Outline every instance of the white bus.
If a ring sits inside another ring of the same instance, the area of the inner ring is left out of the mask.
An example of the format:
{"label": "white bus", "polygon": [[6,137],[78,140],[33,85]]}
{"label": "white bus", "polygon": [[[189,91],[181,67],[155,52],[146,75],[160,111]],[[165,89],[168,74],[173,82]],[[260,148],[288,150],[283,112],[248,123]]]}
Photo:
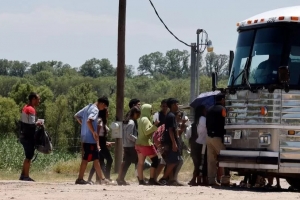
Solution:
{"label": "white bus", "polygon": [[273,10],[254,16],[237,24],[238,38],[235,53],[231,58],[230,75],[228,83],[228,87],[223,91],[226,93],[226,104],[227,112],[224,141],[227,150],[221,151],[218,158],[219,166],[228,168],[232,171],[237,171],[241,176],[248,173],[261,175],[266,177],[271,176],[285,178],[290,185],[295,188],[300,189],[300,6],[289,7]]}

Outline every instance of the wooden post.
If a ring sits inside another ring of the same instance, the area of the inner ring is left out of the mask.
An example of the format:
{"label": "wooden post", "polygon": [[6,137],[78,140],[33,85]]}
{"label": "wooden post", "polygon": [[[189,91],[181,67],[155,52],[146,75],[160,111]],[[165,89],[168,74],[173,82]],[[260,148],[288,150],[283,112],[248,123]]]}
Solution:
{"label": "wooden post", "polygon": [[[117,82],[116,103],[116,120],[119,121],[123,121],[124,105],[124,93],[125,71],[125,40],[126,18],[126,0],[119,0],[119,8],[118,29],[118,50],[117,58],[118,56],[117,67]],[[123,148],[122,145],[122,139],[116,139],[115,148],[115,173],[118,173],[120,165],[121,165]]]}

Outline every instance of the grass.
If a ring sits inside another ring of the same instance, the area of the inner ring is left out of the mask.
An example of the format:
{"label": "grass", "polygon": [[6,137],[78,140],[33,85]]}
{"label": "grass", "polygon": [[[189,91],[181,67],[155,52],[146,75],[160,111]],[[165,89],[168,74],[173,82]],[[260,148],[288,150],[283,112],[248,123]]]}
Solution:
{"label": "grass", "polygon": [[[31,177],[39,181],[46,182],[60,182],[69,181],[74,182],[78,175],[79,168],[81,160],[81,155],[77,153],[78,154],[72,154],[65,151],[55,151],[49,155],[39,154],[36,160],[32,163],[31,172]],[[0,180],[18,180],[22,166],[22,163],[24,158],[24,154],[22,146],[18,141],[14,135],[0,135],[0,160],[1,158],[0,167]],[[190,156],[185,156],[184,164],[181,171],[179,175],[179,179],[183,181],[187,181],[191,178],[193,169],[193,165]],[[131,165],[127,173],[126,180],[131,181],[136,181],[136,178],[134,174],[134,165]],[[93,163],[89,163],[87,168],[85,177],[87,177],[90,169]],[[146,178],[149,177],[149,170],[145,170],[144,174]],[[113,173],[110,177],[114,180],[117,178],[117,174]],[[114,167],[111,171],[114,172]]]}

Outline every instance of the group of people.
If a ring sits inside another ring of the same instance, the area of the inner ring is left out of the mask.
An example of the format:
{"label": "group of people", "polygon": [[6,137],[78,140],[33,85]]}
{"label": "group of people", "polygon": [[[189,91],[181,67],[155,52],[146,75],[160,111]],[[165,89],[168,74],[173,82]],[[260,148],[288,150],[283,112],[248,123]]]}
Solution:
{"label": "group of people", "polygon": [[[184,185],[178,181],[178,175],[183,163],[183,150],[185,146],[183,139],[184,134],[188,138],[191,149],[191,156],[194,163],[194,170],[190,185],[217,185],[217,181],[216,174],[224,175],[224,170],[220,167],[217,174],[217,162],[216,158],[221,149],[225,149],[222,140],[225,131],[224,128],[225,118],[224,113],[224,96],[216,96],[217,103],[207,111],[205,106],[199,106],[195,111],[195,117],[194,122],[191,127],[192,133],[188,134],[190,126],[188,118],[184,116],[184,112],[179,110],[179,103],[177,99],[173,98],[166,99],[161,102],[161,110],[153,116],[153,110],[151,104],[143,104],[137,99],[132,99],[129,104],[130,110],[126,115],[123,121],[123,161],[121,165],[117,180],[117,185],[129,185],[125,180],[126,173],[131,164],[135,165],[137,179],[140,185],[168,185],[179,186]],[[79,111],[74,115],[76,119],[81,126],[82,160],[76,184],[93,184],[92,178],[96,171],[96,182],[103,184],[108,184],[112,183],[110,173],[113,160],[109,148],[114,143],[106,141],[109,130],[107,126],[109,101],[107,97],[101,97],[97,101],[86,106]],[[28,98],[30,102],[23,108],[21,117],[22,127],[20,138],[21,143],[24,149],[26,157],[24,161],[20,180],[29,181],[33,181],[29,175],[30,164],[34,154],[34,136],[35,128],[41,125],[36,119],[35,107],[39,105],[40,100],[39,95],[35,93],[31,93]],[[87,182],[83,179],[87,164],[93,160],[93,166],[91,170]],[[148,162],[146,158],[151,160],[150,167],[150,179],[144,178],[143,171],[147,168]],[[157,178],[162,174],[161,179]]]}

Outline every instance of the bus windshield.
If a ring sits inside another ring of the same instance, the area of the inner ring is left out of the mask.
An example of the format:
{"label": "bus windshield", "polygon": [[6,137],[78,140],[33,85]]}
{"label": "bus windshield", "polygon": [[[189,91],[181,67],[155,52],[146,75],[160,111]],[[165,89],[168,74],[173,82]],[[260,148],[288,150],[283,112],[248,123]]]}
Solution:
{"label": "bus windshield", "polygon": [[[300,27],[298,26],[284,27],[283,26],[254,29],[240,32],[239,35],[233,64],[228,84],[228,86],[239,86],[243,84],[242,78],[243,76],[237,77],[244,69],[246,67],[248,77],[247,78],[251,86],[260,85],[264,86],[266,85],[278,83],[278,67],[283,66],[288,66],[290,71],[290,87],[300,87]],[[250,60],[245,67],[248,57]]]}

